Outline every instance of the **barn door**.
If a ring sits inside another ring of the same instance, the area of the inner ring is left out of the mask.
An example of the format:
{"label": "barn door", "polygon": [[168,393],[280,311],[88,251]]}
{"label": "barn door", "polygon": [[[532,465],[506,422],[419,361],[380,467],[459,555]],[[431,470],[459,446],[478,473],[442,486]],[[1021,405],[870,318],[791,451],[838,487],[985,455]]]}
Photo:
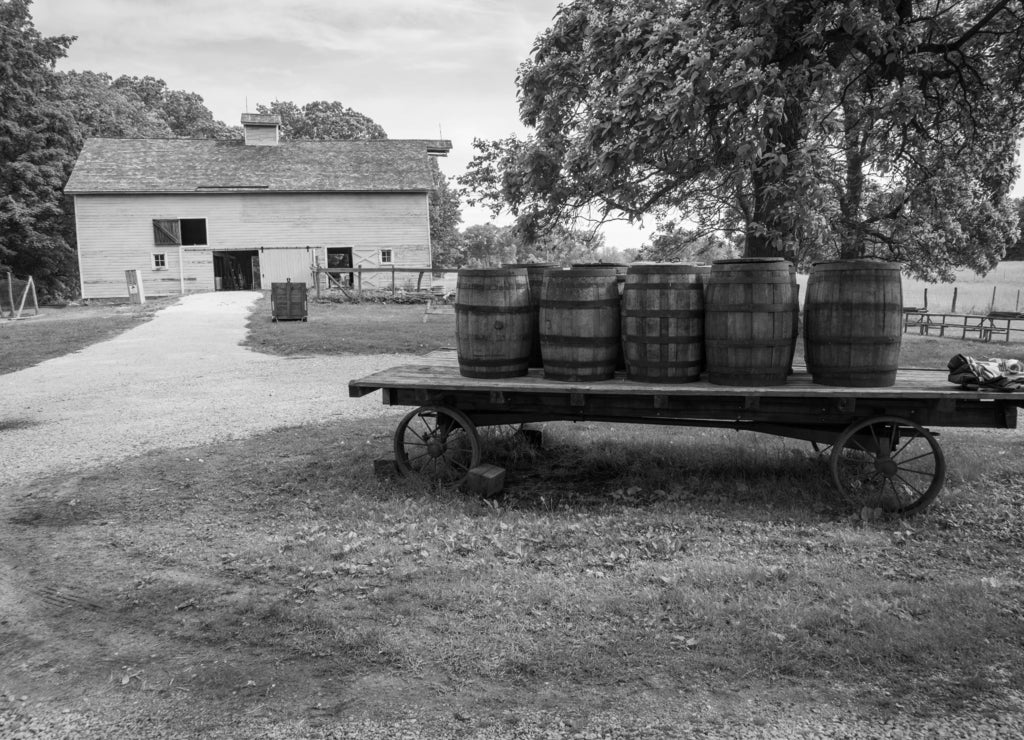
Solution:
{"label": "barn door", "polygon": [[251,257],[251,276],[252,274],[251,282],[253,290],[259,290],[262,288],[261,283],[260,262],[258,253]]}

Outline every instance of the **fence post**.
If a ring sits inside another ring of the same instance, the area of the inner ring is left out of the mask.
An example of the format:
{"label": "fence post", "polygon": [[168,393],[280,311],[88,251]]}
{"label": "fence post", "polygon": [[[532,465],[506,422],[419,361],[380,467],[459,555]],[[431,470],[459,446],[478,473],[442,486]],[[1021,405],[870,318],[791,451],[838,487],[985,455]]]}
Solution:
{"label": "fence post", "polygon": [[951,306],[951,313],[956,313],[956,308],[958,288],[954,287]]}
{"label": "fence post", "polygon": [[320,285],[321,269],[319,257],[319,253],[314,256],[315,272],[315,277],[316,297],[318,301],[321,299],[321,290]]}
{"label": "fence post", "polygon": [[12,317],[14,316],[14,308],[13,285],[13,272],[9,271],[7,273],[8,301],[8,305],[10,306]]}
{"label": "fence post", "polygon": [[928,310],[928,290],[926,287],[924,290],[924,307],[926,313]]}
{"label": "fence post", "polygon": [[989,309],[990,314],[994,309],[996,297],[996,293],[997,287],[995,284],[993,287],[992,297]]}
{"label": "fence post", "polygon": [[362,297],[362,268],[360,264],[357,268],[357,290],[360,300]]}
{"label": "fence post", "polygon": [[396,288],[395,267],[393,263],[391,266],[391,283],[393,297],[396,293]]}

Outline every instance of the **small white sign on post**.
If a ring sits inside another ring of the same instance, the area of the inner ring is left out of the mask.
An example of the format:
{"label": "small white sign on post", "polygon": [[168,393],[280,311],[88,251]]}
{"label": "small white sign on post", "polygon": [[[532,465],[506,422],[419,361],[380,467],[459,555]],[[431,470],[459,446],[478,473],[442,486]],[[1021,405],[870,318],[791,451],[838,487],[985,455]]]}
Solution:
{"label": "small white sign on post", "polygon": [[139,269],[125,270],[126,281],[128,291],[129,303],[140,305],[146,303],[141,273]]}

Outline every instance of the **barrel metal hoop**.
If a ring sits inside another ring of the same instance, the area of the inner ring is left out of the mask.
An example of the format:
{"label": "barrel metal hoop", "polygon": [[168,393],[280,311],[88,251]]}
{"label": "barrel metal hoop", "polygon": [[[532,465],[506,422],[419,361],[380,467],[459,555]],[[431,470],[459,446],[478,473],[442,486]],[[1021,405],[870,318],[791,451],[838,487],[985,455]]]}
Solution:
{"label": "barrel metal hoop", "polygon": [[541,336],[541,344],[542,348],[547,347],[553,348],[562,347],[617,347],[619,343],[619,339],[618,335],[610,335],[603,337],[579,337],[555,335]]}
{"label": "barrel metal hoop", "polygon": [[678,369],[689,368],[698,368],[702,366],[703,362],[699,359],[685,362],[666,361],[656,362],[627,360],[627,366],[631,368],[646,368],[667,369],[680,368]]}
{"label": "barrel metal hoop", "polygon": [[480,315],[489,314],[499,314],[503,315],[514,314],[525,314],[535,310],[531,305],[509,306],[477,305],[455,304],[455,312],[458,314],[470,313]]}
{"label": "barrel metal hoop", "polygon": [[467,358],[459,358],[460,365],[464,365],[472,367],[490,367],[513,366],[522,365],[524,368],[529,358],[528,356],[516,356],[516,357],[493,359]]}
{"label": "barrel metal hoop", "polygon": [[880,346],[900,344],[902,338],[890,336],[886,337],[880,336],[875,337],[850,337],[833,340],[820,340],[810,339],[813,346],[817,348],[826,347],[840,347],[849,345],[866,346],[870,346],[875,345]]}
{"label": "barrel metal hoop", "polygon": [[705,304],[705,313],[744,313],[748,312],[767,313],[786,313],[796,311],[798,306],[794,303],[786,303],[782,304],[774,303],[763,303],[733,304],[721,305],[710,303]]}
{"label": "barrel metal hoop", "polygon": [[703,309],[698,310],[688,309],[666,310],[636,310],[623,308],[622,315],[623,319],[632,318],[703,318],[705,314]]}
{"label": "barrel metal hoop", "polygon": [[684,337],[679,336],[673,337],[655,336],[651,337],[635,334],[623,334],[623,342],[632,343],[643,345],[678,345],[682,346],[695,345],[699,345],[703,343],[703,337],[699,335]]}
{"label": "barrel metal hoop", "polygon": [[626,291],[638,290],[645,291],[676,290],[703,291],[704,287],[702,283],[698,282],[681,282],[677,281],[673,282],[631,282],[627,281],[625,287]]}
{"label": "barrel metal hoop", "polygon": [[568,308],[590,308],[619,307],[621,303],[621,299],[618,297],[611,299],[605,299],[589,301],[584,300],[572,301],[565,301],[554,299],[542,299],[539,304],[541,308],[561,309]]}
{"label": "barrel metal hoop", "polygon": [[709,347],[717,347],[737,349],[762,348],[787,348],[791,346],[792,338],[778,338],[772,341],[759,341],[744,339],[725,340],[711,339],[705,339],[705,345]]}

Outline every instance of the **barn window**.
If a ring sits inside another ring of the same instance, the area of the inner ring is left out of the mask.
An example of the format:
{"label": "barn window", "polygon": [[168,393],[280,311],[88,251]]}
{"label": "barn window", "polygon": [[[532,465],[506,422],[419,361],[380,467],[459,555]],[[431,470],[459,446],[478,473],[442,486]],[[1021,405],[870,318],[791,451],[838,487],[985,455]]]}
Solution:
{"label": "barn window", "polygon": [[153,269],[158,270],[167,269],[166,257],[166,253],[153,253],[152,256]]}
{"label": "barn window", "polygon": [[170,245],[207,245],[206,219],[153,219],[154,235],[154,243],[159,246]]}
{"label": "barn window", "polygon": [[393,255],[391,249],[380,249],[380,264],[393,264]]}

